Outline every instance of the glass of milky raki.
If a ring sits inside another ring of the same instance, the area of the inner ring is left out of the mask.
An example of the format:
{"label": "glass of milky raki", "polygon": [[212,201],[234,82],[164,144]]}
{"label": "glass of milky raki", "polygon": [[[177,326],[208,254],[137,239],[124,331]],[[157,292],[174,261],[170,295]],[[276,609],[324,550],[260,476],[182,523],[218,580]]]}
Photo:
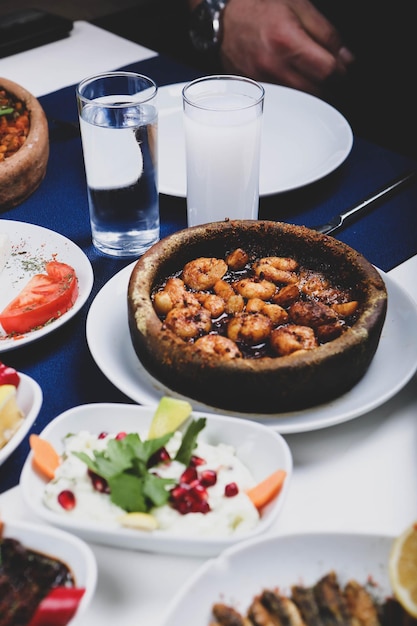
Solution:
{"label": "glass of milky raki", "polygon": [[93,245],[102,253],[118,257],[139,256],[158,240],[160,231],[157,168],[157,86],[150,78],[136,73],[118,71],[93,76],[80,81],[76,91],[88,192],[88,196]]}
{"label": "glass of milky raki", "polygon": [[187,183],[187,206],[188,226],[229,219],[257,219],[259,206],[259,184],[261,129],[265,89],[256,81],[236,76],[220,75],[200,78],[186,85],[183,90],[183,115],[185,135]]}

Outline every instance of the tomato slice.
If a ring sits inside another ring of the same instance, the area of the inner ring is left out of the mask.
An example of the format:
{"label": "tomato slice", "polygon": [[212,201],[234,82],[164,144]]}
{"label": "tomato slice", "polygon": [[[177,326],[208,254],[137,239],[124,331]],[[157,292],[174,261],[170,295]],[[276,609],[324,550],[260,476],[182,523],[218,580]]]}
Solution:
{"label": "tomato slice", "polygon": [[27,332],[44,325],[48,322],[59,317],[73,306],[78,296],[78,281],[74,269],[69,265],[55,261],[51,261],[45,265],[46,274],[38,274],[32,277],[15,299],[10,302],[0,314],[0,323],[7,334]]}

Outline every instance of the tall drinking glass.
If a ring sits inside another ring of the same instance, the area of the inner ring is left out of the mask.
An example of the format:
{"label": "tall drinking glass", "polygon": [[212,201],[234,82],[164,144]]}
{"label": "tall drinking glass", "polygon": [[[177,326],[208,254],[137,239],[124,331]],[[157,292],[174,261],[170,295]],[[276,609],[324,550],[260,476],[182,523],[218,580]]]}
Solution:
{"label": "tall drinking glass", "polygon": [[186,154],[187,188],[187,213],[189,226],[227,219],[257,219],[259,207],[259,183],[261,126],[265,91],[262,85],[252,80],[238,76],[220,75],[200,78],[186,85],[183,90],[183,102]]}
{"label": "tall drinking glass", "polygon": [[140,74],[119,71],[101,74],[87,78],[79,83],[76,92],[85,166],[93,244],[102,253],[116,257],[139,256],[159,239],[160,230],[157,167],[157,87],[153,80]]}

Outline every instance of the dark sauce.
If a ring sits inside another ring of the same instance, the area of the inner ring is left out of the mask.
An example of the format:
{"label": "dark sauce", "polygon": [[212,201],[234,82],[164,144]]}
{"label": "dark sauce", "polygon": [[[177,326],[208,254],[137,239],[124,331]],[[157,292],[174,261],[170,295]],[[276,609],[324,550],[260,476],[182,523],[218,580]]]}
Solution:
{"label": "dark sauce", "polygon": [[46,596],[52,588],[59,586],[75,587],[75,580],[68,566],[63,562],[53,557],[25,548],[19,541],[12,538],[1,538],[0,543],[0,626],[26,626],[30,621],[42,599]]}

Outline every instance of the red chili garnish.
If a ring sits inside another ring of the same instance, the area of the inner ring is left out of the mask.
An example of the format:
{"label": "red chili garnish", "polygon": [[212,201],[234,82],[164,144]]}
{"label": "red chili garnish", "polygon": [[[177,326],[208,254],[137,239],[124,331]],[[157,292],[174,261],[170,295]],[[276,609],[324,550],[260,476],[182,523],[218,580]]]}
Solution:
{"label": "red chili garnish", "polygon": [[85,592],[85,588],[65,587],[54,587],[41,602],[38,606],[28,626],[66,626],[74,616],[78,608],[80,602]]}
{"label": "red chili garnish", "polygon": [[4,364],[4,363],[0,362],[0,385],[10,384],[17,388],[20,382],[20,377],[17,371],[13,368]]}

